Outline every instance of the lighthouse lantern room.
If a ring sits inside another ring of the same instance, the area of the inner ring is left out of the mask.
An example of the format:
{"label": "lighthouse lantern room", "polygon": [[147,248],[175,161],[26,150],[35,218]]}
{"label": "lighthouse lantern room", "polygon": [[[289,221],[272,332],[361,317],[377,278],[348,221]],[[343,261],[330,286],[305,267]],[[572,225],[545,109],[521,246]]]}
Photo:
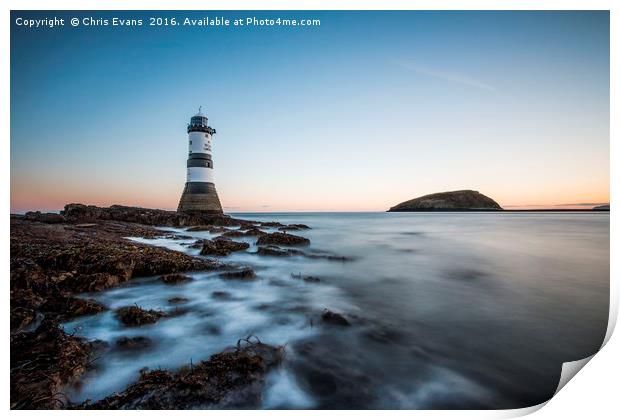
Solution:
{"label": "lighthouse lantern room", "polygon": [[178,206],[178,211],[188,213],[196,212],[221,214],[223,211],[214,185],[212,143],[212,137],[217,131],[208,126],[208,119],[202,112],[201,107],[198,113],[191,118],[187,128],[189,147],[189,152],[187,162],[187,175],[185,187]]}

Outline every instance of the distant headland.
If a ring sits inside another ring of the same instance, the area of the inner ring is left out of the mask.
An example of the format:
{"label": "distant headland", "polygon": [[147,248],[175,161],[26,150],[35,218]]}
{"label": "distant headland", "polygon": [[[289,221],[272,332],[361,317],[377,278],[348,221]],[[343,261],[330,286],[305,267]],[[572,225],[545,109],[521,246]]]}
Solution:
{"label": "distant headland", "polygon": [[610,204],[597,206],[590,209],[543,208],[535,209],[504,209],[493,199],[474,190],[460,190],[435,193],[422,196],[400,203],[390,208],[387,212],[406,212],[449,211],[454,211],[458,212],[471,211],[490,211],[513,212],[526,212],[591,211],[610,211]]}
{"label": "distant headland", "polygon": [[431,211],[500,211],[504,209],[494,200],[474,190],[459,190],[457,191],[443,192],[426,195],[406,201],[392,207],[387,211],[391,212]]}

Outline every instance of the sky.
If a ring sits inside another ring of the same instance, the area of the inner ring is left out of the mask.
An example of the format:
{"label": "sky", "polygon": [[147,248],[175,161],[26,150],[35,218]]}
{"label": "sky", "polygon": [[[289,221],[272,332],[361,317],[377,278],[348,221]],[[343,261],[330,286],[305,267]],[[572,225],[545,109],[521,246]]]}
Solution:
{"label": "sky", "polygon": [[[185,126],[201,105],[216,133],[213,140],[215,184],[226,212],[323,211],[382,211],[402,201],[435,192],[472,188],[492,198],[506,208],[568,206],[609,202],[609,12],[562,11],[516,12],[304,12],[11,12],[11,211],[58,210],[71,201],[99,205],[123,204],[175,210],[185,183],[188,140]],[[161,15],[178,19],[223,16],[229,19],[251,17],[320,18],[320,27],[83,27],[27,28],[16,25],[16,17],[142,18]]]}

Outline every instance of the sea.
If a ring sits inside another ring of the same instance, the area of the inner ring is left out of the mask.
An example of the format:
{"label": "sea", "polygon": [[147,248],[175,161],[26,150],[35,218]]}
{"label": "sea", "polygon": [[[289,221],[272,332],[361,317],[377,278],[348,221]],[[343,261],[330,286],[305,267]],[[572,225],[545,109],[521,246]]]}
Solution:
{"label": "sea", "polygon": [[[91,340],[104,340],[112,346],[95,361],[80,383],[65,391],[72,402],[95,400],[120,391],[137,379],[142,368],[174,369],[206,359],[248,337],[270,344],[286,346],[283,365],[267,374],[261,405],[249,408],[282,409],[503,409],[529,407],[550,399],[557,388],[563,363],[591,356],[601,347],[608,323],[610,268],[610,224],[608,212],[499,212],[417,213],[246,213],[232,216],[249,220],[307,224],[312,229],[290,232],[309,238],[312,244],[302,249],[308,254],[334,258],[298,256],[282,257],[256,255],[255,237],[234,238],[251,243],[250,249],[220,258],[225,263],[252,267],[257,274],[255,280],[224,280],[215,272],[190,272],[191,281],[174,285],[165,284],[157,277],[136,278],[118,288],[82,295],[103,303],[111,310],[64,323],[65,330]],[[134,241],[198,256],[199,250],[188,246],[198,239],[208,239],[218,235],[162,227],[161,239],[130,238]],[[114,317],[113,309],[135,304],[141,307],[181,313],[147,326],[127,328]],[[114,351],[114,344],[119,337],[146,336],[152,341],[151,347],[139,352]],[[338,312],[348,320],[349,326],[334,325],[321,320],[326,311]],[[186,297],[187,303],[168,303],[173,297]]]}

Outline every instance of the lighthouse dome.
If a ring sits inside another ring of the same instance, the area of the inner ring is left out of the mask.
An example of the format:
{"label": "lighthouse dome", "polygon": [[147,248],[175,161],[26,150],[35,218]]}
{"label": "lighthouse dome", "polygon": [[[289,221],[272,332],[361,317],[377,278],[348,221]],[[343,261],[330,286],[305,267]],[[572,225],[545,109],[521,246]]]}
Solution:
{"label": "lighthouse dome", "polygon": [[190,122],[188,125],[188,133],[194,131],[198,131],[207,133],[211,135],[215,133],[214,129],[208,126],[208,118],[202,112],[202,106],[195,115],[191,117]]}

